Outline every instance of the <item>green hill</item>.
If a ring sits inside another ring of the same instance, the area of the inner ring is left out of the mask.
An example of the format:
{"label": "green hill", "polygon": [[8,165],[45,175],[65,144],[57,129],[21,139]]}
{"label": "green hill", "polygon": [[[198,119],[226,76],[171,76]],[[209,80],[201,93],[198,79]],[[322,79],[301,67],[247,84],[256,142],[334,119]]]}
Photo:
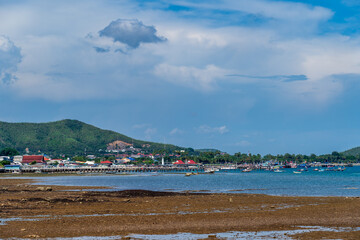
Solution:
{"label": "green hill", "polygon": [[[113,131],[104,130],[77,120],[71,120],[67,119],[59,121],[44,123],[16,123],[0,122],[0,149],[7,147],[16,148],[20,153],[24,153],[26,148],[30,149],[30,153],[35,153],[39,152],[49,154],[70,154],[68,155],[82,154],[86,151],[87,154],[93,153],[98,153],[100,148],[101,149],[105,150],[108,143],[118,140],[133,144],[135,148],[140,148],[145,144],[149,144],[144,148],[148,151],[151,152],[155,150],[164,150],[164,144],[149,142],[133,139],[129,137]],[[168,151],[174,151],[182,148],[176,146],[167,144],[165,148]]]}
{"label": "green hill", "polygon": [[342,153],[343,155],[348,156],[359,156],[360,154],[360,147],[356,147],[351,149],[350,149],[343,152]]}

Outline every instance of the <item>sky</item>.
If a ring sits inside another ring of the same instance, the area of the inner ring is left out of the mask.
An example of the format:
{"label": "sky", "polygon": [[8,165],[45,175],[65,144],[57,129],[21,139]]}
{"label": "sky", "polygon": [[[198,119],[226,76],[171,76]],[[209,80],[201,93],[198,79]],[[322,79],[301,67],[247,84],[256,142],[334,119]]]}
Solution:
{"label": "sky", "polygon": [[0,0],[0,121],[15,122],[47,122],[65,119],[77,119],[104,129],[113,130],[137,139],[166,143],[195,148],[215,148],[232,154],[238,152],[268,154],[298,153],[305,154],[324,154],[360,146],[360,2],[356,0],[181,0],[71,0]]}

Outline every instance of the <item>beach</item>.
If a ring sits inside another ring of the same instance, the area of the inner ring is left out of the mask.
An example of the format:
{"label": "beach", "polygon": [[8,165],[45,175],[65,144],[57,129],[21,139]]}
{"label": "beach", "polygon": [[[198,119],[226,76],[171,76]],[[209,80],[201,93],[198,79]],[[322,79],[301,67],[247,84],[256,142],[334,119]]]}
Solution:
{"label": "beach", "polygon": [[113,191],[93,191],[94,187],[75,187],[31,185],[33,180],[25,179],[5,178],[0,180],[0,210],[2,223],[0,227],[0,238],[7,238],[13,237],[22,238],[44,238],[94,236],[126,236],[130,234],[173,234],[181,232],[199,234],[209,234],[210,239],[217,233],[233,231],[273,231],[298,229],[304,226],[318,226],[336,228],[345,228],[349,230],[336,232],[319,231],[294,235],[295,238],[317,239],[323,237],[327,238],[354,239],[360,239],[360,197],[294,197],[272,196],[258,194],[182,192],[160,192],[137,190]]}

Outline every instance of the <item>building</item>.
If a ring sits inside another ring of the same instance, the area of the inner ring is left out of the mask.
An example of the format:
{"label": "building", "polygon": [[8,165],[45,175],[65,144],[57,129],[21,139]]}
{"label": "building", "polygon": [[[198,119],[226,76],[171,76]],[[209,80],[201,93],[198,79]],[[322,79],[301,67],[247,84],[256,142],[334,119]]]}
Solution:
{"label": "building", "polygon": [[13,157],[13,162],[17,164],[20,164],[22,162],[23,156],[21,155],[17,155]]}
{"label": "building", "polygon": [[17,173],[20,173],[21,169],[21,166],[19,165],[6,165],[4,166],[5,172]]}
{"label": "building", "polygon": [[25,164],[29,164],[33,162],[40,163],[46,163],[44,156],[40,155],[25,155],[24,157],[23,155],[22,163]]}
{"label": "building", "polygon": [[187,160],[186,163],[186,164],[191,165],[196,165],[197,163],[195,161],[191,160]]}
{"label": "building", "polygon": [[184,165],[185,163],[181,160],[178,160],[172,164],[180,165]]}

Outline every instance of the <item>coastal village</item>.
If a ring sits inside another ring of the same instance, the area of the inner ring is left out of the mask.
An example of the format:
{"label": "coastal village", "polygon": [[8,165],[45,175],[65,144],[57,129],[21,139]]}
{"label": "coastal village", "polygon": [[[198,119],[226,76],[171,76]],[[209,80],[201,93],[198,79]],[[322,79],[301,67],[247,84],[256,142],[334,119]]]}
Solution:
{"label": "coastal village", "polygon": [[[138,153],[134,154],[120,153],[116,152],[116,155],[110,154],[101,160],[93,155],[88,155],[80,160],[76,160],[78,157],[64,159],[58,158],[51,158],[44,155],[28,155],[0,156],[0,163],[5,162],[9,164],[0,165],[0,173],[12,173],[16,174],[25,173],[102,173],[112,174],[119,173],[144,172],[185,173],[187,177],[190,174],[240,171],[243,172],[250,172],[254,170],[263,170],[277,172],[283,172],[282,169],[289,168],[294,169],[293,173],[301,173],[311,169],[314,171],[343,171],[348,167],[352,167],[354,164],[348,164],[322,163],[318,162],[297,164],[293,162],[283,164],[275,160],[271,160],[259,163],[245,163],[239,164],[235,163],[209,164],[198,163],[191,159],[182,160],[181,154],[172,154],[165,156],[173,160],[169,163],[164,161],[165,154],[146,154]],[[152,159],[152,164],[139,161],[139,159]]]}

